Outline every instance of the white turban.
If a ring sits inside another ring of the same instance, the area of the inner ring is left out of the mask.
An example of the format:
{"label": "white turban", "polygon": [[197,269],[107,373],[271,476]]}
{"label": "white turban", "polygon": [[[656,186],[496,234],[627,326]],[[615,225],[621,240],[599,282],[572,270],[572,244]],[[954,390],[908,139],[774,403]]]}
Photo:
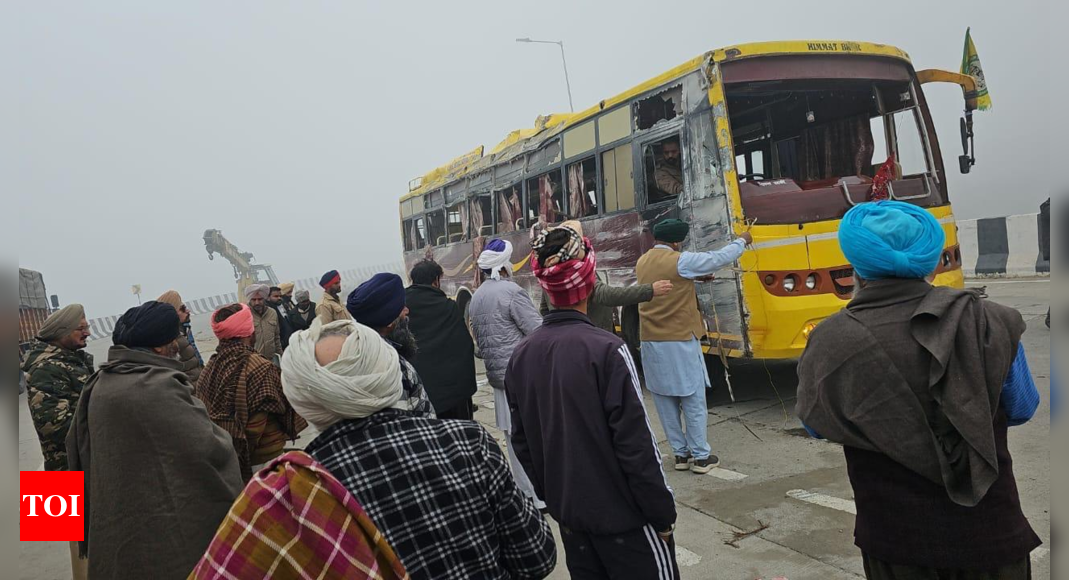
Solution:
{"label": "white turban", "polygon": [[478,267],[482,270],[489,270],[491,279],[500,280],[501,276],[500,272],[502,268],[507,267],[511,270],[512,266],[511,260],[513,251],[513,247],[511,243],[505,240],[497,239],[487,244],[486,248],[480,255],[478,259]]}
{"label": "white turban", "polygon": [[[363,418],[386,408],[408,409],[402,398],[402,375],[397,351],[372,329],[349,320],[336,321],[323,326],[317,319],[308,330],[293,334],[281,360],[281,374],[284,392],[293,409],[320,431],[343,419]],[[338,359],[321,367],[316,359],[315,346],[324,330],[346,327],[352,331],[346,338]]]}

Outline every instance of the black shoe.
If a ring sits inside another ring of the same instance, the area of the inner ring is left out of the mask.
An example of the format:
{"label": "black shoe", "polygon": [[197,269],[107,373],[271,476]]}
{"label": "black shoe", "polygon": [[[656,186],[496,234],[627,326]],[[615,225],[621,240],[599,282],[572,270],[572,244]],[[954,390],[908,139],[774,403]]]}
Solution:
{"label": "black shoe", "polygon": [[690,465],[693,460],[690,456],[675,456],[675,471],[686,471],[690,469]]}
{"label": "black shoe", "polygon": [[690,469],[693,473],[700,474],[707,474],[714,468],[720,466],[720,459],[715,455],[711,455],[705,459],[695,459]]}

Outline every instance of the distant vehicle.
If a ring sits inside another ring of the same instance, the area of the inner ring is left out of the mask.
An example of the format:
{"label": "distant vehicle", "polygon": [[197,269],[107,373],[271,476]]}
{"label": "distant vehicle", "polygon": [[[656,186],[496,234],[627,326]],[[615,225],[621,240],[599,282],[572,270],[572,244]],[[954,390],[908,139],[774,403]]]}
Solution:
{"label": "distant vehicle", "polygon": [[241,252],[237,247],[224,237],[220,230],[210,229],[205,231],[203,239],[210,260],[214,260],[214,254],[217,253],[229,261],[233,268],[234,276],[238,286],[238,299],[242,300],[246,286],[260,283],[275,286],[279,283],[271,265],[253,263],[254,255],[249,252]]}
{"label": "distant vehicle", "polygon": [[[714,250],[749,229],[756,241],[735,270],[726,270],[699,288],[699,301],[707,328],[703,348],[722,357],[797,358],[816,325],[845,306],[854,294],[854,274],[836,240],[839,221],[850,208],[871,198],[875,182],[886,183],[887,196],[927,209],[943,226],[947,237],[935,284],[964,287],[961,255],[942,153],[922,85],[940,81],[961,86],[966,104],[960,135],[966,153],[957,159],[960,171],[967,174],[974,163],[972,113],[976,108],[976,79],[941,70],[915,70],[906,52],[888,45],[859,42],[789,41],[737,45],[713,50],[581,112],[538,117],[533,128],[516,130],[485,155],[481,147],[409,183],[409,192],[400,199],[399,215],[406,265],[433,257],[445,269],[442,286],[464,309],[480,280],[476,260],[485,243],[495,236],[511,241],[515,249],[515,279],[538,303],[541,293],[529,267],[530,240],[548,224],[578,219],[598,250],[598,276],[614,285],[634,284],[637,258],[652,247],[651,225],[666,218],[681,218],[692,224],[685,250]],[[637,307],[618,312],[620,333],[634,349],[639,345]]]}
{"label": "distant vehicle", "polygon": [[24,350],[34,338],[45,321],[52,312],[58,308],[58,297],[52,295],[50,303],[41,272],[19,268],[19,340],[20,350]]}

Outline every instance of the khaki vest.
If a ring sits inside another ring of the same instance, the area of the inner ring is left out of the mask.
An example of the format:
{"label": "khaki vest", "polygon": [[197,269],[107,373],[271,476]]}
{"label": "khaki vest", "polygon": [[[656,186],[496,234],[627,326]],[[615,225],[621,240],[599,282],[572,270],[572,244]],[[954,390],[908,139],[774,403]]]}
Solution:
{"label": "khaki vest", "polygon": [[670,280],[673,285],[672,291],[666,296],[654,297],[651,301],[639,304],[640,324],[640,337],[642,341],[687,341],[694,337],[700,339],[706,335],[705,324],[698,308],[697,295],[694,282],[680,276],[678,272],[678,260],[681,254],[673,250],[662,248],[653,248],[640,258],[636,267],[636,275],[638,284],[651,284],[660,280]]}

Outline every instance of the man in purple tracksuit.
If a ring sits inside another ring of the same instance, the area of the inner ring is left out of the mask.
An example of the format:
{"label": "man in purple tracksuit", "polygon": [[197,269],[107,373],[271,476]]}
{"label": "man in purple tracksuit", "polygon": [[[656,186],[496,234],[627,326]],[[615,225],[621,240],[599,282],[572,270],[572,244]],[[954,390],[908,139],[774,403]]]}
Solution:
{"label": "man in purple tracksuit", "polygon": [[594,326],[586,314],[588,296],[595,286],[594,255],[587,239],[570,227],[561,227],[546,232],[535,241],[532,267],[555,310],[546,316],[542,326],[517,345],[505,375],[505,386],[512,418],[512,442],[517,456],[554,519],[559,522],[571,578],[580,579],[655,578],[661,580],[679,579],[672,534],[677,514],[673,496],[662,470],[661,457],[645,410],[635,365],[623,340]]}

